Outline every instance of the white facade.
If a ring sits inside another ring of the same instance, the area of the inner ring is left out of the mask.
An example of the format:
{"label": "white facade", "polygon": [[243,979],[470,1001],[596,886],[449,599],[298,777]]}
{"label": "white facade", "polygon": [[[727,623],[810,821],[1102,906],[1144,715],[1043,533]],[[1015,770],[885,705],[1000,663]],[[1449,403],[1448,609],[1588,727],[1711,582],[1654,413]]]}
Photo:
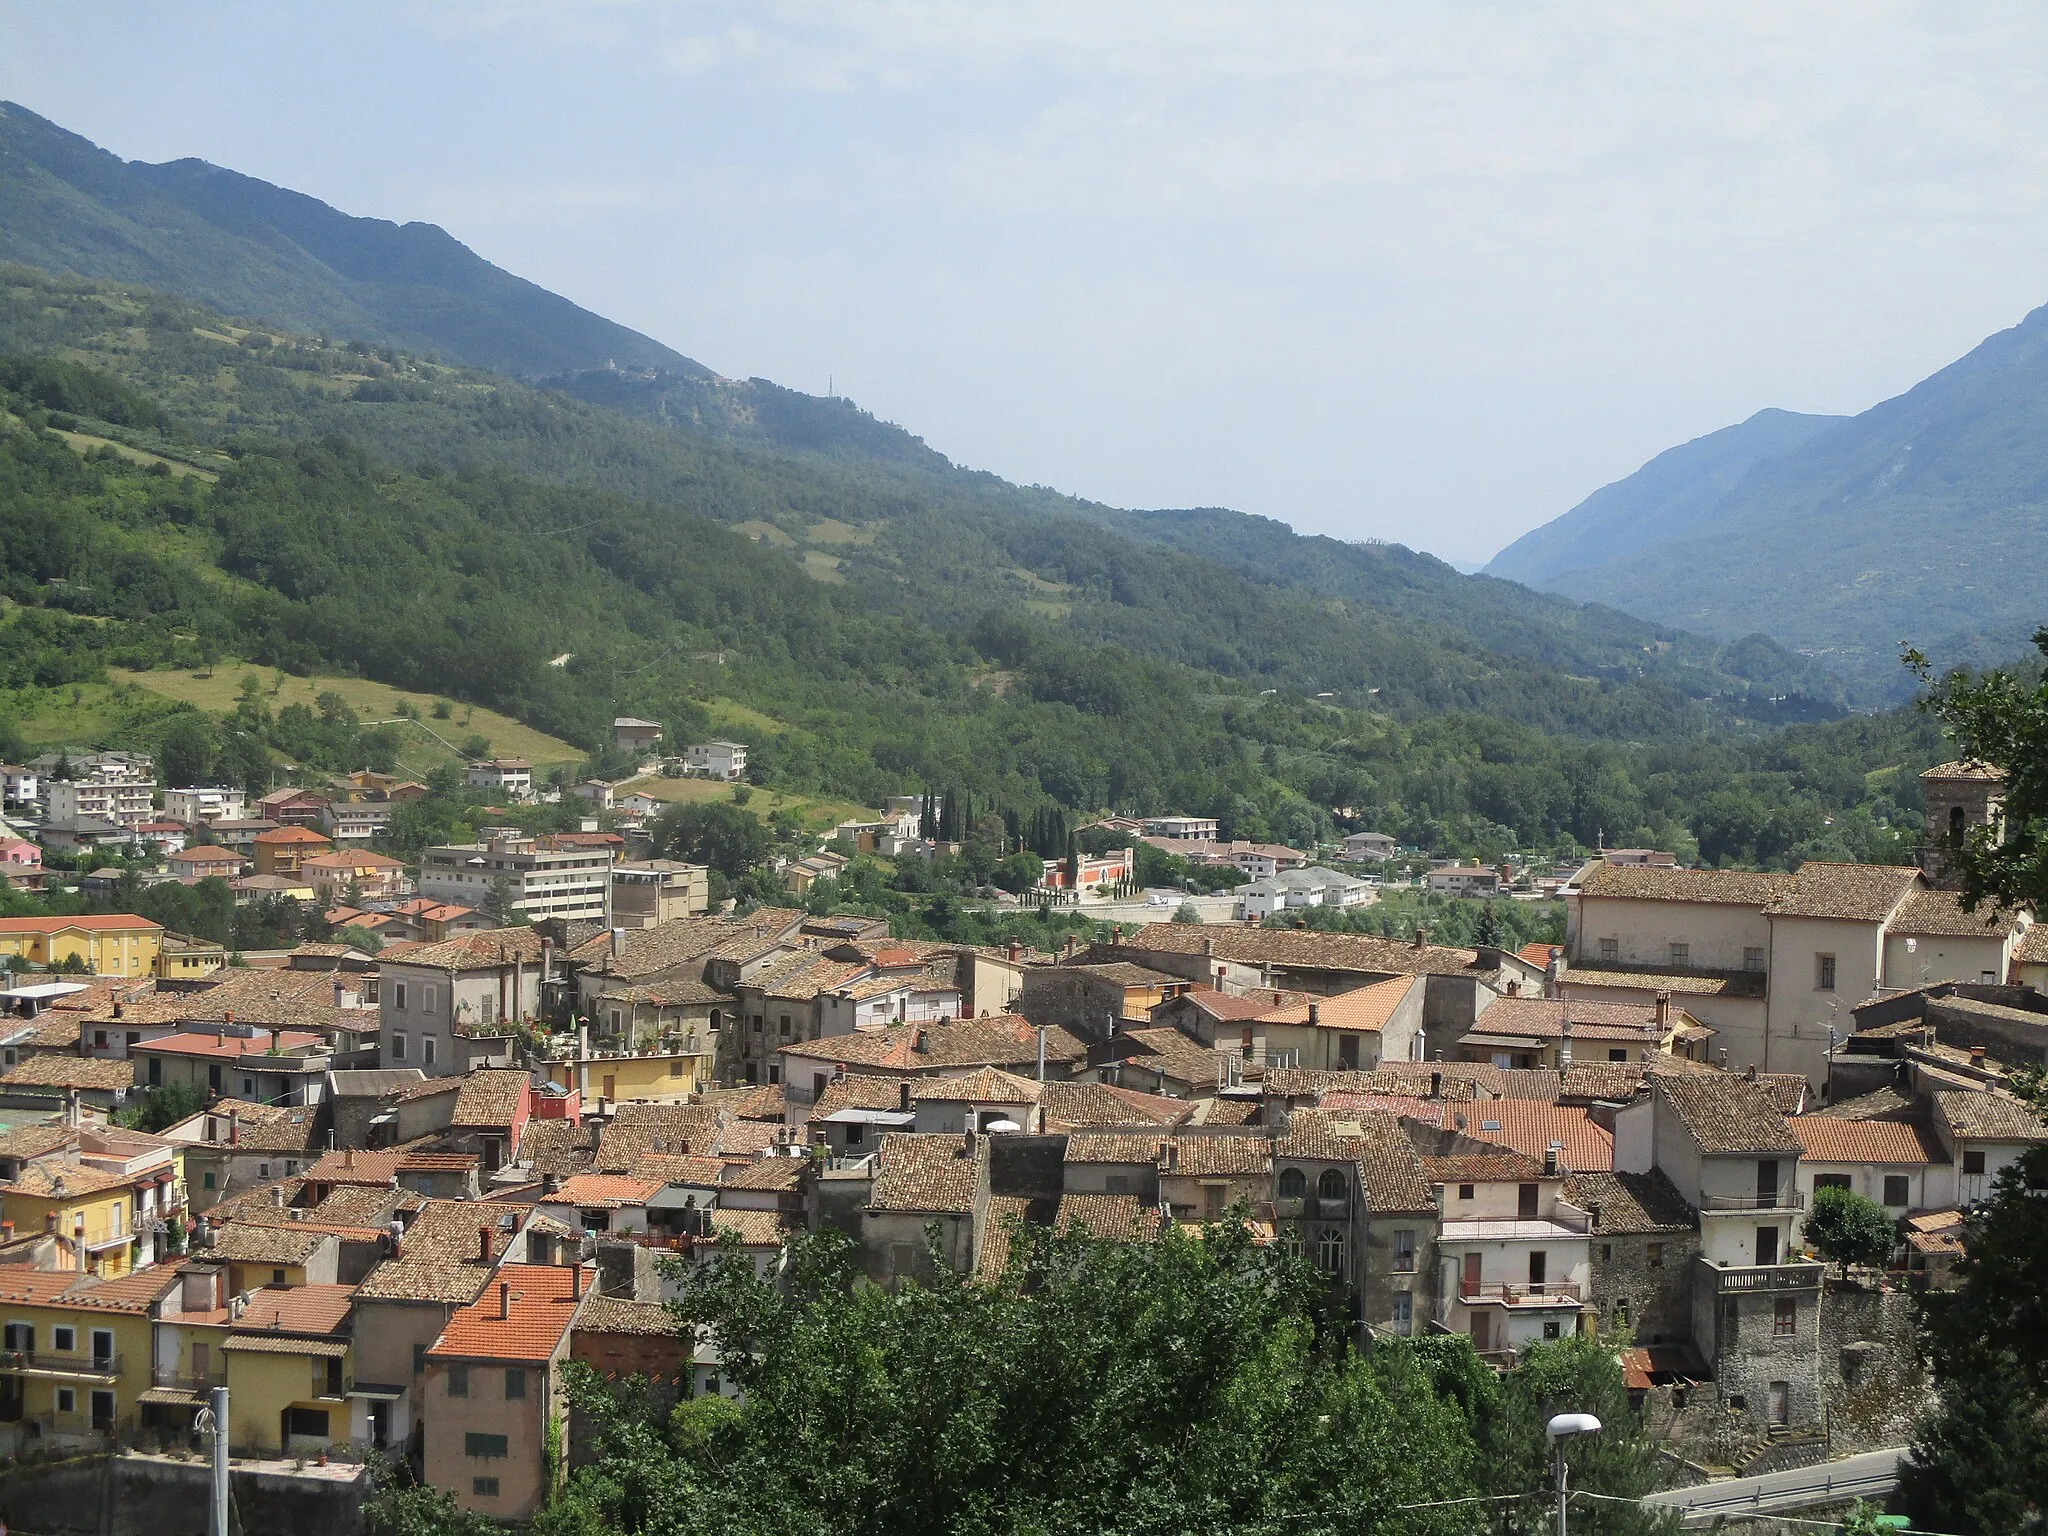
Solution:
{"label": "white facade", "polygon": [[76,780],[52,780],[45,785],[47,815],[53,822],[72,822],[84,819],[101,820],[129,829],[155,818],[152,782],[144,780],[107,782]]}
{"label": "white facade", "polygon": [[468,767],[465,780],[470,787],[500,790],[521,801],[531,800],[533,790],[532,764],[521,760],[494,760],[472,763]]}
{"label": "white facade", "polygon": [[541,850],[529,842],[508,840],[493,844],[449,845],[428,848],[422,856],[419,894],[430,899],[483,910],[493,891],[503,886],[508,915],[517,910],[533,921],[548,917],[609,921],[613,852],[609,849]]}
{"label": "white facade", "polygon": [[1148,818],[1144,824],[1144,835],[1177,840],[1211,841],[1219,836],[1218,822],[1213,818],[1181,816]]}
{"label": "white facade", "polygon": [[691,744],[685,747],[685,767],[689,773],[730,780],[738,780],[745,771],[747,747],[743,744],[727,741],[714,741],[709,743]]}
{"label": "white facade", "polygon": [[202,786],[189,788],[173,788],[165,790],[163,807],[166,818],[193,826],[216,820],[238,820],[246,815],[246,794],[242,789],[233,787]]}
{"label": "white facade", "polygon": [[1428,887],[1435,893],[1456,896],[1476,896],[1498,894],[1501,884],[1499,870],[1473,866],[1456,866],[1433,870],[1427,876]]}
{"label": "white facade", "polygon": [[1349,835],[1343,841],[1344,856],[1348,859],[1382,859],[1390,857],[1396,849],[1396,841],[1391,835],[1374,832],[1362,832]]}
{"label": "white facade", "polygon": [[1377,900],[1377,889],[1368,881],[1317,866],[1306,869],[1283,871],[1240,888],[1238,917],[1249,919],[1261,918],[1287,909],[1320,906],[1344,908],[1369,905]]}
{"label": "white facade", "polygon": [[336,844],[352,843],[365,844],[385,835],[390,828],[395,808],[391,802],[330,802],[322,808],[321,823]]}

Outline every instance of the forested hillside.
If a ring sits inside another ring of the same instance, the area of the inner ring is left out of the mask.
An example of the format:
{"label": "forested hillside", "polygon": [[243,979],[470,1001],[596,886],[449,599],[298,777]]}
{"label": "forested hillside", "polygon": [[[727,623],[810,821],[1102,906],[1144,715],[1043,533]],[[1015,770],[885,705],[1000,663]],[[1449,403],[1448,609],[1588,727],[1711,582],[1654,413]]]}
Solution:
{"label": "forested hillside", "polygon": [[[1069,575],[1088,557],[1114,562],[1096,590],[1052,581],[1028,569],[1005,589],[941,530],[937,511],[818,467],[662,430],[487,375],[235,325],[177,300],[12,271],[0,286],[8,433],[0,441],[0,572],[10,604],[0,631],[0,669],[21,717],[110,665],[197,667],[222,656],[293,671],[340,670],[498,707],[600,755],[609,717],[629,710],[695,733],[711,706],[745,711],[753,761],[771,785],[868,801],[929,785],[959,785],[993,807],[1210,811],[1235,835],[1306,840],[1370,824],[1432,847],[1490,853],[1573,840],[1657,841],[1732,862],[1895,852],[1888,822],[1913,818],[1914,774],[1941,750],[1925,721],[1906,714],[1761,733],[1710,727],[1712,704],[1632,683],[1574,680],[1385,621],[1378,631],[1302,595],[1295,611],[1199,557],[1130,545],[1080,519],[994,530]],[[805,566],[773,534],[832,521],[859,538],[873,513],[934,530],[926,564],[874,538],[874,575]],[[1395,666],[1420,656],[1416,675],[1358,703],[1307,698],[1313,665]],[[152,744],[177,716],[128,716],[78,740]],[[1210,623],[1146,630],[1140,618],[1206,602]],[[1522,721],[1468,708],[1528,688]],[[245,742],[233,771],[255,777],[279,749]],[[1237,652],[1209,631],[1245,635]],[[1325,652],[1306,623],[1322,614]]]}

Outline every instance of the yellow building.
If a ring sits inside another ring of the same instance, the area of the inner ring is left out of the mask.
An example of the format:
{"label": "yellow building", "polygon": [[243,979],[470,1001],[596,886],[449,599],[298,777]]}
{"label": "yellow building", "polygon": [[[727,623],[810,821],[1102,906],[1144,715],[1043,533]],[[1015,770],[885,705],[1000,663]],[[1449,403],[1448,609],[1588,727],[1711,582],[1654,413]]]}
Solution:
{"label": "yellow building", "polygon": [[15,1182],[0,1187],[0,1213],[21,1237],[47,1231],[55,1233],[67,1247],[74,1278],[79,1270],[105,1277],[121,1276],[132,1269],[137,1230],[133,1219],[139,1176],[69,1164],[26,1166]]}
{"label": "yellow building", "polygon": [[264,1456],[309,1454],[357,1438],[356,1416],[366,1410],[348,1397],[353,1387],[353,1352],[347,1322],[352,1302],[353,1286],[317,1285],[286,1291],[258,1291],[218,1342],[230,1396],[230,1444],[237,1453]]}
{"label": "yellow building", "polygon": [[226,965],[227,955],[226,947],[211,941],[166,931],[152,970],[159,980],[191,980],[202,979],[222,969]]}
{"label": "yellow building", "polygon": [[0,952],[40,966],[57,967],[69,961],[80,961],[93,975],[140,976],[152,974],[161,947],[162,925],[132,914],[101,914],[65,917],[21,917],[0,919]]}
{"label": "yellow building", "polygon": [[176,1271],[163,1267],[108,1280],[14,1266],[0,1267],[0,1446],[12,1439],[17,1449],[31,1436],[46,1448],[52,1441],[134,1431],[139,1401],[152,1384],[152,1315],[164,1295],[179,1281]]}
{"label": "yellow building", "polygon": [[544,1079],[558,1087],[578,1090],[586,1104],[600,1097],[612,1103],[686,1100],[707,1081],[711,1062],[709,1051],[653,1050],[645,1052],[597,1052],[580,1062],[572,1057],[543,1062]]}

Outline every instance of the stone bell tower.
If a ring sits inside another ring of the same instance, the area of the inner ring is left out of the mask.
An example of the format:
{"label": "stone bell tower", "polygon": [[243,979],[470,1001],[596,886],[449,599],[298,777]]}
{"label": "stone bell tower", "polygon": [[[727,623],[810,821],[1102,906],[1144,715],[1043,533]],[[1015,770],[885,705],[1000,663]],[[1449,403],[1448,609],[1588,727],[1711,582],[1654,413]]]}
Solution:
{"label": "stone bell tower", "polygon": [[1979,827],[2002,828],[2003,771],[1990,765],[1961,759],[1929,769],[1920,776],[1926,805],[1920,860],[1924,875],[1938,888],[1955,889],[1962,883],[1950,864],[1949,850],[1956,839],[1969,836]]}

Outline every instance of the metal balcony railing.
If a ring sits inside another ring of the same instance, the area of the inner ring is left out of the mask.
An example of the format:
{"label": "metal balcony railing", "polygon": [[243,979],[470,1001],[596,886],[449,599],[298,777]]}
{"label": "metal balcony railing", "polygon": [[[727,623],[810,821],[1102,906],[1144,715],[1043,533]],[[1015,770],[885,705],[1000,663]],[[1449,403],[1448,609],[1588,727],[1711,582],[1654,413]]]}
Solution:
{"label": "metal balcony railing", "polygon": [[1576,1283],[1564,1282],[1517,1285],[1498,1283],[1461,1281],[1458,1288],[1459,1299],[1467,1304],[1500,1302],[1512,1306],[1554,1306],[1562,1304],[1577,1304],[1581,1299],[1581,1288]]}
{"label": "metal balcony railing", "polygon": [[1722,1292],[1767,1291],[1793,1289],[1819,1289],[1825,1276],[1826,1266],[1818,1262],[1796,1261],[1777,1265],[1720,1267],[1701,1257],[1698,1261],[1704,1270],[1712,1275],[1717,1289]]}
{"label": "metal balcony railing", "polygon": [[97,1377],[119,1375],[122,1367],[122,1355],[58,1354],[16,1350],[0,1352],[0,1372],[30,1372]]}
{"label": "metal balcony railing", "polygon": [[1709,1211],[1730,1212],[1775,1210],[1794,1211],[1805,1209],[1805,1198],[1796,1188],[1786,1188],[1772,1193],[1741,1196],[1707,1194],[1702,1197],[1701,1209]]}

